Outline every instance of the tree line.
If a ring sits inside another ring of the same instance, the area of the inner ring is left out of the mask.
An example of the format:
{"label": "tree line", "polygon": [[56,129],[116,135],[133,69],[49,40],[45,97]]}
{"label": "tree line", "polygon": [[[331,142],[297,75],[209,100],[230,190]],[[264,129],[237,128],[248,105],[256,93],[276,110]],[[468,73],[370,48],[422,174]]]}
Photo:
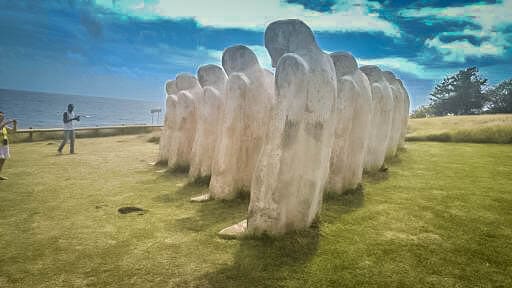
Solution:
{"label": "tree line", "polygon": [[480,75],[477,67],[471,67],[460,71],[454,75],[448,76],[435,86],[434,90],[430,94],[429,103],[421,106],[412,112],[411,118],[423,118],[433,116],[458,115],[470,115],[487,113],[491,114],[500,113],[512,113],[512,79],[505,80],[495,86],[487,86],[487,79]]}

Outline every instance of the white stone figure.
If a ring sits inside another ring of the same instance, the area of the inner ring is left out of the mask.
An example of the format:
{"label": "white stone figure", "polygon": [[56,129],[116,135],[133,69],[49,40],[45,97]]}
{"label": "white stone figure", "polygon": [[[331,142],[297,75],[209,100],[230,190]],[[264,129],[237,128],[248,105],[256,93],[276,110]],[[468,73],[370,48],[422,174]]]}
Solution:
{"label": "white stone figure", "polygon": [[189,175],[194,178],[199,177],[211,176],[212,160],[215,152],[215,148],[217,141],[220,122],[223,111],[224,94],[227,77],[223,69],[219,66],[210,64],[210,65],[201,66],[198,70],[198,79],[200,84],[203,89],[203,95],[197,100],[198,112],[198,119],[196,133],[192,153],[192,157]]}
{"label": "white stone figure", "polygon": [[167,130],[167,157],[168,155],[167,162],[169,168],[169,163],[175,163],[177,155],[178,146],[179,140],[177,136],[176,137],[178,125],[177,108],[177,104],[178,100],[176,95],[173,94],[168,97],[167,101],[166,110],[166,114],[169,113],[169,124]]}
{"label": "white stone figure", "polygon": [[374,171],[383,167],[386,154],[387,144],[391,129],[392,119],[393,99],[389,85],[384,79],[382,72],[377,66],[371,65],[363,66],[359,69],[368,77],[371,85],[372,97],[371,128],[370,136],[365,155],[365,161],[364,168],[369,171]]}
{"label": "white stone figure", "polygon": [[349,53],[343,52],[337,52],[330,55],[333,61],[336,70],[338,95],[337,93],[336,111],[337,121],[335,133],[335,138],[331,155],[330,170],[327,187],[327,191],[337,193],[341,193],[346,190],[356,188],[362,179],[364,155],[369,136],[370,128],[370,117],[372,101],[370,84],[367,78],[358,68],[357,63],[353,56]]}
{"label": "white stone figure", "polygon": [[332,143],[334,138],[336,94],[336,75],[332,59],[319,48],[309,27],[300,20],[291,19],[272,22],[265,31],[265,45],[272,59],[272,65],[276,67],[275,82],[276,104],[269,120],[270,124],[264,146],[257,163],[251,187],[251,197],[246,228],[250,234],[280,234],[293,230],[309,227],[317,215],[321,206],[323,192],[327,180]]}
{"label": "white stone figure", "polygon": [[175,95],[177,91],[176,86],[175,80],[170,80],[165,83],[166,97],[166,110],[164,118],[164,124],[162,128],[159,145],[159,157],[158,162],[168,161],[169,153],[169,135],[172,124],[174,124],[175,120],[175,112],[173,106],[175,107],[175,102],[176,98]]}
{"label": "white stone figure", "polygon": [[176,136],[178,120],[177,115],[177,95],[178,90],[176,86],[176,80],[166,82],[166,92],[168,96],[166,100],[166,119],[167,123],[165,125],[166,132],[165,139],[166,144],[164,149],[166,149],[167,159],[167,163],[174,163],[177,156],[178,141]]}
{"label": "white stone figure", "polygon": [[194,76],[186,73],[178,75],[176,79],[176,86],[178,91],[177,96],[177,124],[176,135],[178,143],[176,157],[174,163],[169,162],[169,168],[183,167],[187,167],[190,165],[193,143],[195,139],[197,124],[197,105],[196,101],[201,97],[203,93],[202,89],[197,80]]}
{"label": "white stone figure", "polygon": [[392,72],[388,71],[384,71],[383,76],[390,86],[394,101],[392,116],[392,127],[388,143],[387,152],[387,157],[393,157],[396,155],[400,140],[400,137],[402,133],[403,118],[404,108],[403,109],[404,102],[404,98],[403,93],[396,79],[396,76]]}
{"label": "white stone figure", "polygon": [[409,117],[410,110],[410,98],[407,91],[405,87],[400,79],[396,79],[401,89],[403,97],[404,104],[403,107],[404,110],[402,116],[403,117],[402,122],[402,129],[399,142],[399,147],[404,147],[405,145],[405,138],[407,133],[407,129]]}
{"label": "white stone figure", "polygon": [[209,192],[211,197],[217,199],[232,199],[241,191],[249,190],[256,161],[261,149],[268,124],[268,119],[273,102],[273,81],[268,78],[273,78],[272,74],[261,67],[255,54],[246,46],[239,45],[225,49],[222,58],[222,65],[229,78],[227,83],[221,134],[217,147],[213,164]]}

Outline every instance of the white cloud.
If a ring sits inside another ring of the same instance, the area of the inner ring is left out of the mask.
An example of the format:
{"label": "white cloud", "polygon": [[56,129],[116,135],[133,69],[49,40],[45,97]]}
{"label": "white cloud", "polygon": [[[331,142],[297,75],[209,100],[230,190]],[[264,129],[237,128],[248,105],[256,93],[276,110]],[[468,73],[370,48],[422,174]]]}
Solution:
{"label": "white cloud", "polygon": [[398,27],[384,19],[380,18],[378,12],[381,7],[377,2],[362,0],[339,1],[330,12],[321,12],[305,9],[302,5],[289,3],[279,0],[263,0],[253,1],[231,0],[216,1],[206,0],[187,0],[186,2],[174,0],[165,1],[161,0],[150,3],[142,1],[135,3],[131,1],[124,5],[118,1],[115,6],[111,1],[102,0],[95,3],[104,7],[117,10],[127,14],[147,18],[164,17],[174,19],[193,19],[201,26],[221,28],[238,28],[252,30],[263,31],[268,24],[278,19],[299,18],[311,26],[314,31],[321,31],[380,32],[392,37],[400,37],[400,32]]}
{"label": "white cloud", "polygon": [[500,3],[490,4],[480,3],[455,7],[448,7],[438,8],[426,7],[419,9],[405,9],[400,12],[400,15],[406,17],[417,17],[422,18],[429,17],[448,20],[452,19],[455,20],[457,19],[479,24],[484,31],[491,31],[496,28],[503,27],[512,24],[512,18],[510,14],[512,10],[512,0],[505,0]]}
{"label": "white cloud", "polygon": [[[419,9],[406,9],[399,12],[401,16],[413,18],[424,18],[437,19],[447,21],[464,21],[470,23],[477,24],[480,29],[465,29],[460,32],[443,32],[436,36],[425,41],[425,45],[430,48],[434,48],[442,55],[444,60],[450,62],[464,62],[469,57],[502,56],[511,45],[510,40],[510,34],[504,30],[512,24],[512,18],[510,14],[512,10],[512,0],[505,0],[500,3],[492,4],[481,3],[455,7],[434,8],[430,7],[426,7]],[[439,38],[442,36],[473,36],[482,42],[478,45],[474,45],[466,39],[444,42]]]}
{"label": "white cloud", "polygon": [[471,43],[466,39],[449,42],[446,43],[440,40],[439,36],[436,36],[435,38],[425,40],[425,44],[427,47],[436,49],[442,56],[443,54],[443,59],[448,62],[457,62],[461,63],[465,62],[467,57],[471,56],[475,57],[494,56],[498,56],[502,55],[505,51],[504,47],[495,44],[488,41],[481,42],[478,46]]}

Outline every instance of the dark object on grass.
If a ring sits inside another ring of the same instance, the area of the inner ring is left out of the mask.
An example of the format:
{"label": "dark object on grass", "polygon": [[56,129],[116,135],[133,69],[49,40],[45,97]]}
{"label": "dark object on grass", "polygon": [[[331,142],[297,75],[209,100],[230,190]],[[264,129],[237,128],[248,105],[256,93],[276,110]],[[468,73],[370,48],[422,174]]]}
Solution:
{"label": "dark object on grass", "polygon": [[160,136],[151,136],[147,141],[147,142],[157,144],[159,144],[160,140]]}
{"label": "dark object on grass", "polygon": [[170,169],[168,170],[173,174],[188,174],[188,173],[190,169],[190,165],[186,164],[180,164],[176,165]]}
{"label": "dark object on grass", "polygon": [[126,207],[122,207],[118,209],[118,212],[121,214],[126,214],[136,212],[142,212],[146,211],[142,208],[132,206],[128,206]]}
{"label": "dark object on grass", "polygon": [[207,175],[205,176],[199,176],[195,178],[194,177],[193,184],[200,186],[208,186],[210,182],[211,178],[211,175]]}

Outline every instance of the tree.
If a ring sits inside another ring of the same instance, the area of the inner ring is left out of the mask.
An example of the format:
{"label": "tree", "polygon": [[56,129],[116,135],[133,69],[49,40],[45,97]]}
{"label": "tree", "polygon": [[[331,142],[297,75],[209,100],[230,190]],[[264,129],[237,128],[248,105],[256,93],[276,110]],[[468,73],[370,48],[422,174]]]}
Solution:
{"label": "tree", "polygon": [[486,102],[486,95],[483,91],[483,87],[487,83],[487,79],[485,79],[480,76],[476,67],[471,67],[464,70],[460,70],[457,74],[446,77],[441,83],[437,84],[430,96],[432,113],[439,116],[451,113],[458,115],[477,114],[481,112]]}
{"label": "tree", "polygon": [[512,113],[512,79],[510,79],[502,82],[495,87],[488,90],[487,93],[489,112],[492,113]]}
{"label": "tree", "polygon": [[424,105],[420,106],[412,112],[410,117],[413,118],[426,118],[432,115],[433,115],[432,108],[430,105]]}

